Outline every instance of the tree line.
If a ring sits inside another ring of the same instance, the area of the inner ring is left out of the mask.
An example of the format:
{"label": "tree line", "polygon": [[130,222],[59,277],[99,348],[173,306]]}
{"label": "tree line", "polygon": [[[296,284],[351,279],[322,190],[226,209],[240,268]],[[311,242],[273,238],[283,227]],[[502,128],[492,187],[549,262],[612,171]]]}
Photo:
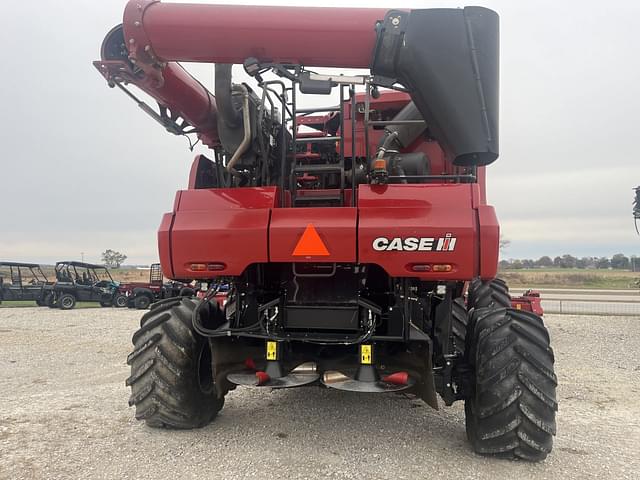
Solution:
{"label": "tree line", "polygon": [[622,253],[614,254],[611,258],[605,257],[582,257],[580,258],[567,254],[553,258],[549,256],[543,256],[536,260],[530,259],[517,259],[501,260],[499,264],[501,269],[527,269],[538,268],[605,269],[630,270],[636,271],[640,270],[640,259],[634,255],[628,257]]}

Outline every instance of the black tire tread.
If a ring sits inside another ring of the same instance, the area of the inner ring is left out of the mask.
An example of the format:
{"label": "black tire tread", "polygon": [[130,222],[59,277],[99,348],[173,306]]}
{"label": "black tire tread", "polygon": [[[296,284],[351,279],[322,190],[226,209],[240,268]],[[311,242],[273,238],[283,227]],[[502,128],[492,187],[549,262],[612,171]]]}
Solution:
{"label": "black tire tread", "polygon": [[466,334],[468,325],[468,318],[467,309],[463,298],[460,297],[453,300],[452,304],[451,325],[451,331],[454,341],[454,351],[461,355],[460,356],[464,355]]}
{"label": "black tire tread", "polygon": [[482,309],[480,316],[474,316],[475,323],[466,347],[470,349],[470,357],[475,365],[476,378],[474,394],[466,401],[467,433],[477,453],[533,461],[543,460],[551,450],[556,429],[555,414],[558,408],[556,397],[557,378],[553,370],[554,358],[548,333],[541,318],[532,313],[508,308]]}
{"label": "black tire tread", "polygon": [[504,280],[497,278],[492,280],[486,281],[476,278],[471,283],[469,287],[468,298],[468,306],[469,310],[483,308],[497,308],[502,307],[507,308],[511,307],[511,298],[507,284]]}
{"label": "black tire tread", "polygon": [[198,381],[198,360],[201,348],[207,347],[205,339],[194,333],[191,324],[191,314],[197,303],[191,299],[179,299],[163,303],[145,314],[141,321],[141,327],[133,336],[134,351],[127,357],[127,362],[131,367],[131,373],[124,383],[132,388],[129,405],[136,408],[135,418],[146,422],[147,426],[181,429],[199,428],[211,422],[223,405],[225,398],[218,398],[215,391],[201,392]]}

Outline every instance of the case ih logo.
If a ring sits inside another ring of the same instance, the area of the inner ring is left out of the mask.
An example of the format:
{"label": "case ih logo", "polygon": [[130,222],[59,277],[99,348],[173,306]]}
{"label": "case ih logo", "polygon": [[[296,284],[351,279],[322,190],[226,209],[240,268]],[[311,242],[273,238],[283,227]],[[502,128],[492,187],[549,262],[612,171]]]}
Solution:
{"label": "case ih logo", "polygon": [[385,237],[379,237],[373,240],[372,246],[375,251],[454,251],[457,239],[448,233],[443,237],[439,238],[427,237],[406,237],[408,238],[395,237],[390,239]]}

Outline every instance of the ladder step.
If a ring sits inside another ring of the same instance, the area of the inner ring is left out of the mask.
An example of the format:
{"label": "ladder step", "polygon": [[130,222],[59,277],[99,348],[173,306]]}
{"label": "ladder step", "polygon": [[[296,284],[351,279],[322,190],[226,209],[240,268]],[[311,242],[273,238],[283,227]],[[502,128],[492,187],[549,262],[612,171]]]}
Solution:
{"label": "ladder step", "polygon": [[321,203],[338,202],[342,200],[341,195],[325,195],[323,196],[302,196],[294,198],[294,204],[307,203]]}
{"label": "ladder step", "polygon": [[319,165],[309,164],[311,165],[297,166],[293,169],[295,173],[340,173],[343,167],[339,165]]}
{"label": "ladder step", "polygon": [[308,137],[296,138],[296,143],[319,143],[332,142],[336,142],[341,140],[341,136],[327,136],[325,137]]}

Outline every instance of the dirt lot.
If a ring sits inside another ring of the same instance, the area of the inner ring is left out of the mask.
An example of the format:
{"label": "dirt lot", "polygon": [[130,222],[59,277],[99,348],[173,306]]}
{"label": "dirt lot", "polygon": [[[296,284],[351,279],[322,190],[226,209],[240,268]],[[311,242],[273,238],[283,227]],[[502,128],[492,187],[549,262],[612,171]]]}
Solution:
{"label": "dirt lot", "polygon": [[545,463],[535,465],[483,458],[472,454],[465,439],[462,404],[435,412],[421,402],[401,395],[371,396],[314,388],[270,392],[239,389],[229,394],[224,410],[212,425],[197,431],[155,431],[134,420],[132,410],[127,407],[128,389],[123,385],[128,372],[125,360],[139,315],[136,311],[105,309],[63,311],[33,308],[0,309],[0,479],[63,478],[222,478],[226,479],[261,478],[307,479],[312,478],[384,478],[405,479],[428,478],[529,479],[638,478],[640,433],[640,318],[548,316],[547,320],[552,333],[557,360],[560,406],[558,432],[554,450]]}

